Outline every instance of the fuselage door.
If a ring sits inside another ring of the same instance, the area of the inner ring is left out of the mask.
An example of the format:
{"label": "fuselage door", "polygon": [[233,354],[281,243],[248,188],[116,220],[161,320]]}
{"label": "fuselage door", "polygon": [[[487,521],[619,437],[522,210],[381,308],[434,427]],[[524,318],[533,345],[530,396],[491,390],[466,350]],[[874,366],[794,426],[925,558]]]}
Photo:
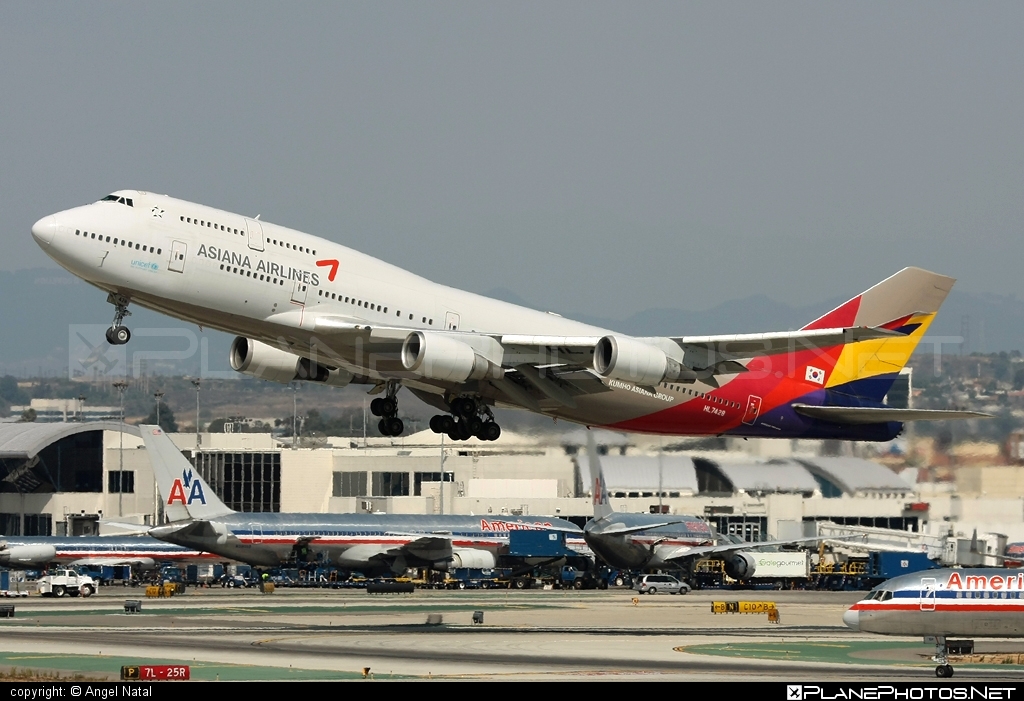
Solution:
{"label": "fuselage door", "polygon": [[921,579],[921,596],[920,609],[923,611],[934,611],[936,602],[936,578],[927,577]]}
{"label": "fuselage door", "polygon": [[753,424],[759,414],[762,400],[759,396],[753,395],[749,395],[747,401],[744,415],[741,421],[745,424]]}
{"label": "fuselage door", "polygon": [[176,241],[172,241],[170,259],[168,266],[169,271],[183,273],[184,270],[187,247],[185,242],[174,240]]}
{"label": "fuselage door", "polygon": [[300,280],[295,280],[294,283],[291,299],[292,302],[297,304],[304,305],[306,300],[308,285]]}
{"label": "fuselage door", "polygon": [[453,312],[446,312],[445,330],[458,330],[460,322],[460,314]]}
{"label": "fuselage door", "polygon": [[248,237],[248,245],[250,249],[258,251],[264,251],[264,235],[260,221],[247,219],[245,220]]}
{"label": "fuselage door", "polygon": [[263,533],[262,524],[254,522],[249,524],[251,533],[251,544],[261,544],[263,541]]}

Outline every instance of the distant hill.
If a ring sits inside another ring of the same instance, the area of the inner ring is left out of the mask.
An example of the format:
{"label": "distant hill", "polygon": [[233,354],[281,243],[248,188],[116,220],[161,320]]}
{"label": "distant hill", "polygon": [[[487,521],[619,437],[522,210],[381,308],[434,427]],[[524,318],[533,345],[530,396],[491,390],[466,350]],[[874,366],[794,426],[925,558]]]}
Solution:
{"label": "distant hill", "polygon": [[[91,344],[101,341],[103,328],[111,322],[113,311],[102,293],[64,271],[46,268],[0,273],[0,321],[6,333],[0,334],[0,374],[23,376],[44,374],[68,376],[69,364],[79,367]],[[759,295],[742,299],[728,300],[708,310],[696,311],[671,308],[647,309],[620,320],[562,311],[567,317],[634,335],[735,333],[796,329],[844,301],[837,298],[795,308]],[[227,357],[231,336],[135,308],[127,323],[135,333],[124,362],[145,363],[149,371],[164,374],[230,373]],[[1024,350],[1024,301],[993,295],[971,295],[954,289],[928,334],[941,343],[944,352],[958,352],[962,328],[968,329],[967,351],[987,352]],[[526,306],[548,308],[537,300],[525,300],[508,289],[496,289],[485,294]]]}

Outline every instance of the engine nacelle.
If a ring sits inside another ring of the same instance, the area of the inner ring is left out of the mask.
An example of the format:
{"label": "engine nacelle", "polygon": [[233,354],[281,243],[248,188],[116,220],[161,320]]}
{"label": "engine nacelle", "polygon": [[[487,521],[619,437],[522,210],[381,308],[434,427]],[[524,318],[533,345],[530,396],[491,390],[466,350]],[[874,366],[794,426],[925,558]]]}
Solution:
{"label": "engine nacelle", "polygon": [[487,377],[498,378],[502,376],[501,368],[480,355],[470,345],[443,334],[417,331],[410,334],[403,343],[401,357],[404,368],[423,377],[440,381],[461,382],[472,379],[477,380]]}
{"label": "engine nacelle", "polygon": [[451,569],[464,568],[491,569],[495,568],[497,564],[496,556],[491,552],[486,550],[472,549],[458,549],[453,550],[452,559],[449,566]]}
{"label": "engine nacelle", "polygon": [[342,387],[348,385],[353,378],[353,374],[342,368],[331,368],[311,360],[266,344],[242,337],[236,337],[231,346],[229,357],[231,367],[238,372],[262,379],[286,384],[297,380],[321,383]]}
{"label": "engine nacelle", "polygon": [[594,370],[603,377],[629,381],[639,385],[653,386],[663,382],[681,381],[690,383],[696,379],[696,374],[692,369],[682,365],[659,348],[650,344],[627,337],[609,335],[600,339],[595,347],[594,358]]}
{"label": "engine nacelle", "polygon": [[44,545],[15,545],[0,550],[0,565],[7,567],[31,567],[44,565],[53,561],[57,555],[54,546]]}
{"label": "engine nacelle", "polygon": [[752,555],[746,552],[738,552],[726,556],[724,562],[726,575],[736,580],[741,581],[749,579],[754,575],[756,568],[755,561]]}

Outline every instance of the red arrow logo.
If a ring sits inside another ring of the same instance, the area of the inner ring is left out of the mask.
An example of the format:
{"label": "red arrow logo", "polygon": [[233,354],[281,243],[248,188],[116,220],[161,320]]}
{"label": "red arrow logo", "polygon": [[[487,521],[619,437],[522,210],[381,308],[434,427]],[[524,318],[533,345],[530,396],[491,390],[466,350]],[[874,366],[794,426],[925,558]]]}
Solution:
{"label": "red arrow logo", "polygon": [[330,260],[324,260],[316,261],[316,265],[319,267],[330,267],[330,270],[328,274],[328,280],[332,282],[335,280],[339,265],[339,260],[332,259]]}

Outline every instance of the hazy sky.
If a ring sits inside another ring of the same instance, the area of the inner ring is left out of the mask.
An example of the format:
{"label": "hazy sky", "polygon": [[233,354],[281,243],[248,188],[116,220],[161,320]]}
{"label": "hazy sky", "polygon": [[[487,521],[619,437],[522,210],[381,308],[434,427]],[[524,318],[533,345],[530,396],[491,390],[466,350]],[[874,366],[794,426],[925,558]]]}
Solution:
{"label": "hazy sky", "polygon": [[266,3],[8,2],[0,5],[0,227],[5,245],[0,270],[52,265],[30,238],[29,226],[44,214],[95,200],[117,188],[157,191],[250,215],[330,238],[448,284],[480,292],[505,286],[541,308],[619,317],[650,307],[702,308],[759,292],[793,305],[853,294],[909,264],[956,276],[965,291],[1024,294],[1024,2],[809,2]]}

